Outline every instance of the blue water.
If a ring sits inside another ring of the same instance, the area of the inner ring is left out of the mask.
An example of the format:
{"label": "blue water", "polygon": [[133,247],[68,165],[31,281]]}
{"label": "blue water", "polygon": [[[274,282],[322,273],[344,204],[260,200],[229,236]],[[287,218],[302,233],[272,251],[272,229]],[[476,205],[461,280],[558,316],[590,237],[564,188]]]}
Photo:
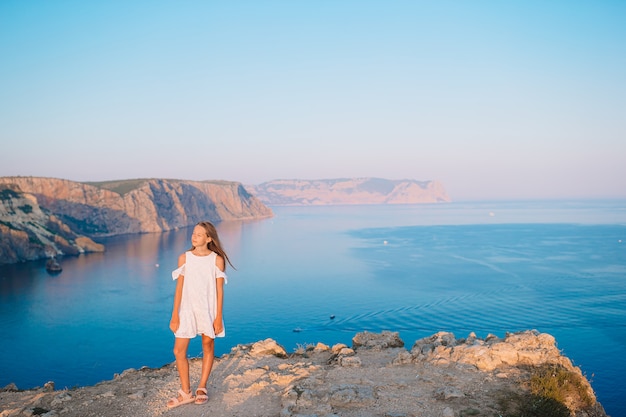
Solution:
{"label": "blue water", "polygon": [[[225,302],[226,337],[215,344],[218,356],[228,352],[232,346],[272,337],[291,352],[299,346],[317,342],[349,344],[357,331],[397,330],[409,348],[416,339],[444,330],[463,338],[473,330],[480,338],[492,333],[502,337],[508,331],[535,329],[555,335],[559,348],[587,375],[607,412],[614,417],[626,415],[626,407],[622,403],[626,388],[621,382],[626,367],[626,201],[496,202],[404,206],[274,207],[275,218],[258,221],[219,223],[219,233],[237,270],[230,269]],[[64,271],[55,277],[46,273],[42,262],[0,267],[0,329],[4,338],[0,348],[0,387],[14,381],[21,388],[40,386],[52,379],[58,388],[94,384],[128,368],[158,367],[171,362],[173,337],[168,329],[174,286],[169,273],[175,268],[178,254],[189,248],[189,229],[168,233],[114,238],[106,241],[107,253],[62,259]],[[202,352],[198,339],[191,343],[190,354],[194,357]]]}

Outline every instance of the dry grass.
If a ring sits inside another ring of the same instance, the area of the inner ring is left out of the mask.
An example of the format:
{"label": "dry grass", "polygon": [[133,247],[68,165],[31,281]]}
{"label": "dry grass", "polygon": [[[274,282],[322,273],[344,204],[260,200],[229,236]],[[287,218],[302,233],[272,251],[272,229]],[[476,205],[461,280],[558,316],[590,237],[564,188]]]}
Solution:
{"label": "dry grass", "polygon": [[525,385],[529,390],[523,392],[501,391],[498,397],[498,404],[500,408],[502,417],[541,417],[545,416],[562,417],[569,417],[571,413],[565,403],[573,401],[578,407],[591,407],[595,402],[590,396],[580,375],[570,371],[559,365],[553,364],[546,364],[541,366],[529,368],[529,379]]}

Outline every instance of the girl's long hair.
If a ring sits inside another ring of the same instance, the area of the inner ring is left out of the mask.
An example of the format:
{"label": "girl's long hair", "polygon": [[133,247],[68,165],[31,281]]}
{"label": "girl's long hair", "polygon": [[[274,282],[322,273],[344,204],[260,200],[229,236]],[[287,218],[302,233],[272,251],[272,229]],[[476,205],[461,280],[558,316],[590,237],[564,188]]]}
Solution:
{"label": "girl's long hair", "polygon": [[[217,231],[214,225],[207,221],[198,222],[197,225],[203,227],[211,240],[207,245],[208,249],[216,253],[221,256],[230,264],[233,269],[236,269],[231,262],[226,253],[222,247]],[[196,249],[193,245],[190,250]],[[225,267],[226,270],[226,264]]]}

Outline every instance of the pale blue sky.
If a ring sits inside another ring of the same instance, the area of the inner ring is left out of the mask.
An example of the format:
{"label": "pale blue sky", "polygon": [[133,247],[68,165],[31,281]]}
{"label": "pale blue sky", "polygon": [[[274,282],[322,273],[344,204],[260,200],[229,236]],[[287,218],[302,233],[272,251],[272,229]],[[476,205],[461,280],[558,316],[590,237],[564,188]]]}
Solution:
{"label": "pale blue sky", "polygon": [[187,179],[222,179],[254,184],[278,178],[316,179],[346,177],[375,177],[442,181],[453,200],[531,198],[626,197],[626,1],[385,1],[317,0],[261,1],[42,1],[4,0],[0,4],[0,176],[19,175],[49,176],[81,181],[157,177]]}

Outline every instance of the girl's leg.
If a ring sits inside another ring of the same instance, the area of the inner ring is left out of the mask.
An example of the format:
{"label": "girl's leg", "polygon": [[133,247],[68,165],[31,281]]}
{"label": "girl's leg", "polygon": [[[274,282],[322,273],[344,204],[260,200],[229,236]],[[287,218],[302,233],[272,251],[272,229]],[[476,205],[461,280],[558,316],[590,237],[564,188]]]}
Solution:
{"label": "girl's leg", "polygon": [[181,387],[184,392],[190,392],[189,364],[187,357],[187,352],[190,339],[180,338],[175,338],[174,350],[174,354],[181,384]]}
{"label": "girl's leg", "polygon": [[202,367],[201,378],[198,387],[206,388],[207,383],[211,372],[214,360],[214,339],[211,338],[203,334],[202,339],[203,354]]}

